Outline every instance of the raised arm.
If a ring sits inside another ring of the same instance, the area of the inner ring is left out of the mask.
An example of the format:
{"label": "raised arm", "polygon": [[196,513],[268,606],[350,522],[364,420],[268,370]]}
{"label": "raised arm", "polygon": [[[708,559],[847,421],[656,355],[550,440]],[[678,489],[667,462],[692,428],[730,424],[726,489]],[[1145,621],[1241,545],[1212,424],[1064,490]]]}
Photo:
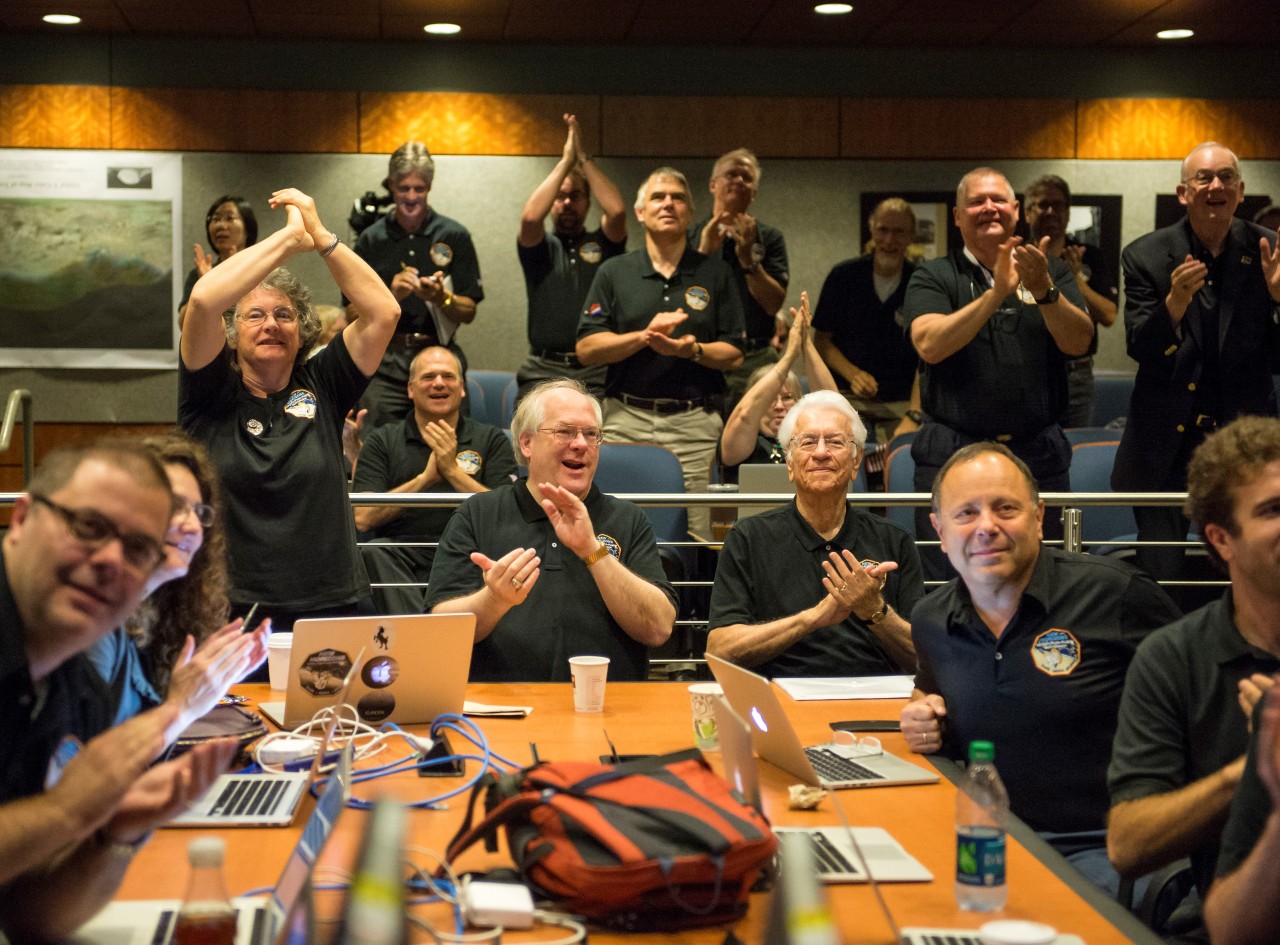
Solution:
{"label": "raised arm", "polygon": [[570,115],[567,120],[571,122],[575,132],[574,139],[577,151],[577,163],[591,190],[592,194],[602,210],[601,228],[605,236],[616,244],[625,242],[627,235],[627,205],[614,183],[601,171],[587,151],[575,116]]}
{"label": "raised arm", "polygon": [[545,239],[544,221],[551,210],[560,187],[577,162],[579,130],[575,116],[565,114],[563,118],[568,128],[561,158],[546,178],[536,187],[527,200],[522,213],[518,241],[522,247],[535,247]]}

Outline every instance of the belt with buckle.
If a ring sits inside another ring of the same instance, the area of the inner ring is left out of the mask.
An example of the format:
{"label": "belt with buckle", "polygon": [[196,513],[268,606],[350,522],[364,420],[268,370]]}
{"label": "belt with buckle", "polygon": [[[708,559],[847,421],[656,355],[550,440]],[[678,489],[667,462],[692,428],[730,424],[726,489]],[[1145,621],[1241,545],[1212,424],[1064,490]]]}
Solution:
{"label": "belt with buckle", "polygon": [[660,398],[654,399],[638,397],[621,392],[619,399],[625,404],[630,407],[651,411],[663,415],[673,414],[706,409],[706,399],[688,400],[681,400]]}
{"label": "belt with buckle", "polygon": [[568,352],[551,350],[531,349],[531,355],[538,358],[554,362],[567,367],[579,368],[584,367],[573,352]]}
{"label": "belt with buckle", "polygon": [[403,349],[419,349],[440,344],[435,335],[417,332],[401,332],[393,334],[389,345]]}

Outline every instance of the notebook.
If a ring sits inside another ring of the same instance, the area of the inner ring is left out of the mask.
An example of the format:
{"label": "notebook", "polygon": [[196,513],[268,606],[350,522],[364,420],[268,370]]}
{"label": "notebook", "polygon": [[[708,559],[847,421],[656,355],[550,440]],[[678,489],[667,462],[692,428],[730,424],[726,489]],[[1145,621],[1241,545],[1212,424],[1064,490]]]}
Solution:
{"label": "notebook", "polygon": [[475,615],[453,614],[306,619],[295,622],[285,701],[260,703],[259,710],[279,726],[290,729],[307,722],[320,710],[336,703],[340,682],[362,648],[368,653],[346,702],[354,707],[364,722],[375,726],[387,721],[402,725],[429,723],[442,713],[462,714],[475,632]]}
{"label": "notebook", "polygon": [[[292,823],[303,794],[311,782],[318,778],[329,753],[340,716],[334,713],[324,731],[308,771],[246,774],[223,774],[216,779],[207,792],[185,812],[165,825],[172,827],[207,827],[287,826]],[[347,701],[364,651],[356,657],[343,679],[337,700],[339,704]]]}
{"label": "notebook", "polygon": [[[745,802],[761,810],[756,759],[752,749],[750,728],[723,699],[717,698],[713,704],[716,717],[725,779],[741,794]],[[792,833],[805,835],[810,842],[819,878],[824,883],[865,882],[867,877],[843,827],[836,825],[812,827],[773,827],[776,834]],[[932,874],[903,848],[887,831],[877,828],[854,828],[868,866],[876,880],[887,882],[926,882],[933,879]]]}
{"label": "notebook", "polygon": [[779,767],[808,784],[831,789],[887,786],[938,782],[939,775],[886,752],[873,755],[861,755],[856,747],[831,743],[807,748],[803,746],[786,716],[770,682],[763,677],[707,653],[706,658],[732,709],[750,725],[754,748],[761,758]]}
{"label": "notebook", "polygon": [[[235,899],[233,905],[237,911],[237,945],[270,945],[284,940],[290,916],[303,900],[317,859],[350,797],[352,750],[350,743],[341,752],[336,769],[326,783],[309,818],[268,899]],[[171,940],[180,900],[118,900],[111,903],[93,919],[78,930],[72,941],[97,945],[167,945]]]}

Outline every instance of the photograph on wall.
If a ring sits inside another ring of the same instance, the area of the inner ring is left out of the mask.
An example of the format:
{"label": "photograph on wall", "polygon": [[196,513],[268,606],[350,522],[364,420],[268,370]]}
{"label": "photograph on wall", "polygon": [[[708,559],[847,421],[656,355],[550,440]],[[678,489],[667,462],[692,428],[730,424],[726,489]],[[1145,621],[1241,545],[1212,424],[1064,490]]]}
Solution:
{"label": "photograph on wall", "polygon": [[863,246],[869,245],[870,237],[870,217],[876,206],[885,199],[892,197],[900,197],[909,203],[916,218],[916,232],[908,251],[908,258],[917,261],[945,256],[949,245],[959,245],[959,236],[952,219],[951,207],[954,202],[954,191],[937,191],[933,192],[865,192],[861,194],[860,203]]}
{"label": "photograph on wall", "polygon": [[181,156],[141,153],[14,150],[0,152],[0,367],[176,368],[175,266],[179,251],[174,226],[181,213]]}

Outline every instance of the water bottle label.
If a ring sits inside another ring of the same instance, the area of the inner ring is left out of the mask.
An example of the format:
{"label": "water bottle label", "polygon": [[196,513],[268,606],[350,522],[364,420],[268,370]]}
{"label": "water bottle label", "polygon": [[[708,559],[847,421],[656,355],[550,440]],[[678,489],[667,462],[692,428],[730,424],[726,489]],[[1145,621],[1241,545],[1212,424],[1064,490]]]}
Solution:
{"label": "water bottle label", "polygon": [[1005,836],[1001,831],[988,834],[962,832],[957,835],[956,879],[959,883],[972,886],[995,887],[1005,885]]}

